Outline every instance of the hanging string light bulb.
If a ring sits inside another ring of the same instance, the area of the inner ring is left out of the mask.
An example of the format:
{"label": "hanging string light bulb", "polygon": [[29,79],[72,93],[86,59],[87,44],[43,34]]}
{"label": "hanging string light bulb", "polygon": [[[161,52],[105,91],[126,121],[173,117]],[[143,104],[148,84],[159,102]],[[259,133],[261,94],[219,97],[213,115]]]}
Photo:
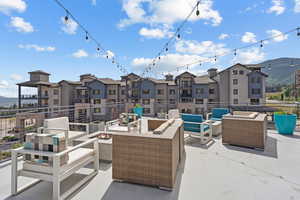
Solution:
{"label": "hanging string light bulb", "polygon": [[85,39],[88,40],[89,39],[87,30],[86,32],[86,36]]}
{"label": "hanging string light bulb", "polygon": [[178,32],[177,38],[180,39],[181,37],[181,36]]}
{"label": "hanging string light bulb", "polygon": [[217,56],[215,56],[214,61],[217,62]]}
{"label": "hanging string light bulb", "polygon": [[98,53],[100,50],[99,45],[97,48]]}
{"label": "hanging string light bulb", "polygon": [[200,61],[199,66],[202,66],[202,63]]}
{"label": "hanging string light bulb", "polygon": [[238,50],[234,49],[234,56],[237,56],[237,51]]}
{"label": "hanging string light bulb", "polygon": [[260,47],[263,48],[264,44],[262,39],[260,42]]}
{"label": "hanging string light bulb", "polygon": [[197,2],[197,6],[196,15],[199,16],[200,15],[199,6],[200,1]]}
{"label": "hanging string light bulb", "polygon": [[298,27],[297,30],[297,36],[300,36],[300,27]]}
{"label": "hanging string light bulb", "polygon": [[66,10],[66,14],[65,19],[64,17],[66,24],[68,22],[69,18],[69,14],[68,10]]}

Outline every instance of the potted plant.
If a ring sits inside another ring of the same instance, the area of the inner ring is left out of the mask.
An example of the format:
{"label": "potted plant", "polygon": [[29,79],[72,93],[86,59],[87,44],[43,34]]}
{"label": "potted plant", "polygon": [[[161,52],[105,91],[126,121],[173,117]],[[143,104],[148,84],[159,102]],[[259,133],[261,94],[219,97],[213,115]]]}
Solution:
{"label": "potted plant", "polygon": [[285,112],[276,112],[274,116],[274,118],[277,131],[278,129],[279,134],[288,135],[293,135],[294,131],[296,126],[297,116],[296,114],[293,114]]}
{"label": "potted plant", "polygon": [[136,104],[133,110],[136,115],[137,113],[138,117],[141,117],[143,114],[143,108],[140,104]]}

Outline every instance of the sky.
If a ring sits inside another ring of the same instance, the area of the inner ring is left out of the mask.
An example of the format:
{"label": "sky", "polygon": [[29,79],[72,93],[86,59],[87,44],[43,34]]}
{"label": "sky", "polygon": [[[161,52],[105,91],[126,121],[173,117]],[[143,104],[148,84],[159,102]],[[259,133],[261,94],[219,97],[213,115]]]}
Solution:
{"label": "sky", "polygon": [[[71,18],[66,23],[64,19],[66,12],[52,0],[0,0],[0,96],[17,97],[16,83],[28,80],[28,71],[43,70],[51,74],[50,81],[55,82],[62,80],[78,80],[81,74],[90,73],[100,77],[107,77],[118,79],[124,74],[105,56],[115,57],[129,72],[140,74],[163,47],[192,9],[198,0],[60,0],[100,43],[107,51],[103,54],[97,53],[97,45],[90,40],[85,39],[86,35]],[[299,50],[300,38],[294,33],[287,35],[283,35],[265,43],[262,49],[259,45],[238,51],[236,57],[232,54],[208,61],[207,57],[227,53],[236,48],[252,44],[263,39],[282,33],[300,26],[300,0],[249,0],[245,1],[229,0],[202,0],[199,6],[200,16],[193,13],[180,32],[180,38],[169,44],[168,51],[161,55],[160,61],[148,75],[160,79],[164,73],[177,74],[187,70],[196,74],[204,74],[210,67],[215,67],[221,70],[238,62],[244,64],[254,64],[270,59],[282,57],[299,57]],[[201,65],[197,64],[187,65],[199,60],[207,60]]]}

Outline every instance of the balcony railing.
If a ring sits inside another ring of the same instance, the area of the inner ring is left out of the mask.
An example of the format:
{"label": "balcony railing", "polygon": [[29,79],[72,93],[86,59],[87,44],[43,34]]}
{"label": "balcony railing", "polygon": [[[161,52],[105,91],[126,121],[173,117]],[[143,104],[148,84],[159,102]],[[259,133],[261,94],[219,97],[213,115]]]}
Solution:
{"label": "balcony railing", "polygon": [[38,95],[27,94],[25,95],[21,95],[21,99],[28,99],[33,100],[38,99]]}

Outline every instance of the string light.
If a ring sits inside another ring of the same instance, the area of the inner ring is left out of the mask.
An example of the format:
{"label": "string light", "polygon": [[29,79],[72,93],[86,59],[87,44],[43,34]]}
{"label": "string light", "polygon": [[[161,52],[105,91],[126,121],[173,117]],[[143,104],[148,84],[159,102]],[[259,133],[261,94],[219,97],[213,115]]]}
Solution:
{"label": "string light", "polygon": [[[216,62],[218,57],[226,56],[227,55],[231,52],[233,52],[235,56],[237,55],[237,51],[243,49],[247,49],[255,46],[259,44],[262,49],[264,46],[264,42],[274,40],[274,38],[276,38],[280,36],[284,36],[294,32],[296,31],[298,36],[298,33],[300,37],[300,27],[298,27],[282,33],[262,40],[260,40],[257,42],[253,43],[249,45],[244,46],[230,50],[230,48],[228,51],[221,54],[209,57],[203,58],[197,61],[188,64],[186,64],[190,66],[192,65],[199,64],[200,66],[204,63],[206,62],[210,62],[214,61]],[[185,67],[186,65],[182,66]]]}
{"label": "string light", "polygon": [[[52,0],[67,13],[66,14],[64,18],[64,19],[66,23],[70,21],[71,18],[76,24],[77,24],[80,29],[82,29],[85,34],[85,40],[90,40],[94,42],[96,44],[96,48],[97,52],[103,51],[101,52],[109,52],[104,48],[103,48],[99,41],[94,37],[91,34],[85,27],[82,23],[80,23],[78,19],[72,14],[70,10],[66,8],[60,0]],[[115,59],[111,62],[117,66],[121,72],[128,73],[125,67],[121,65],[119,65],[119,62],[113,57],[109,57],[108,53],[106,56],[107,59]],[[105,56],[105,53],[104,54]]]}
{"label": "string light", "polygon": [[181,37],[179,33],[177,36],[178,39],[181,39],[179,38]]}

